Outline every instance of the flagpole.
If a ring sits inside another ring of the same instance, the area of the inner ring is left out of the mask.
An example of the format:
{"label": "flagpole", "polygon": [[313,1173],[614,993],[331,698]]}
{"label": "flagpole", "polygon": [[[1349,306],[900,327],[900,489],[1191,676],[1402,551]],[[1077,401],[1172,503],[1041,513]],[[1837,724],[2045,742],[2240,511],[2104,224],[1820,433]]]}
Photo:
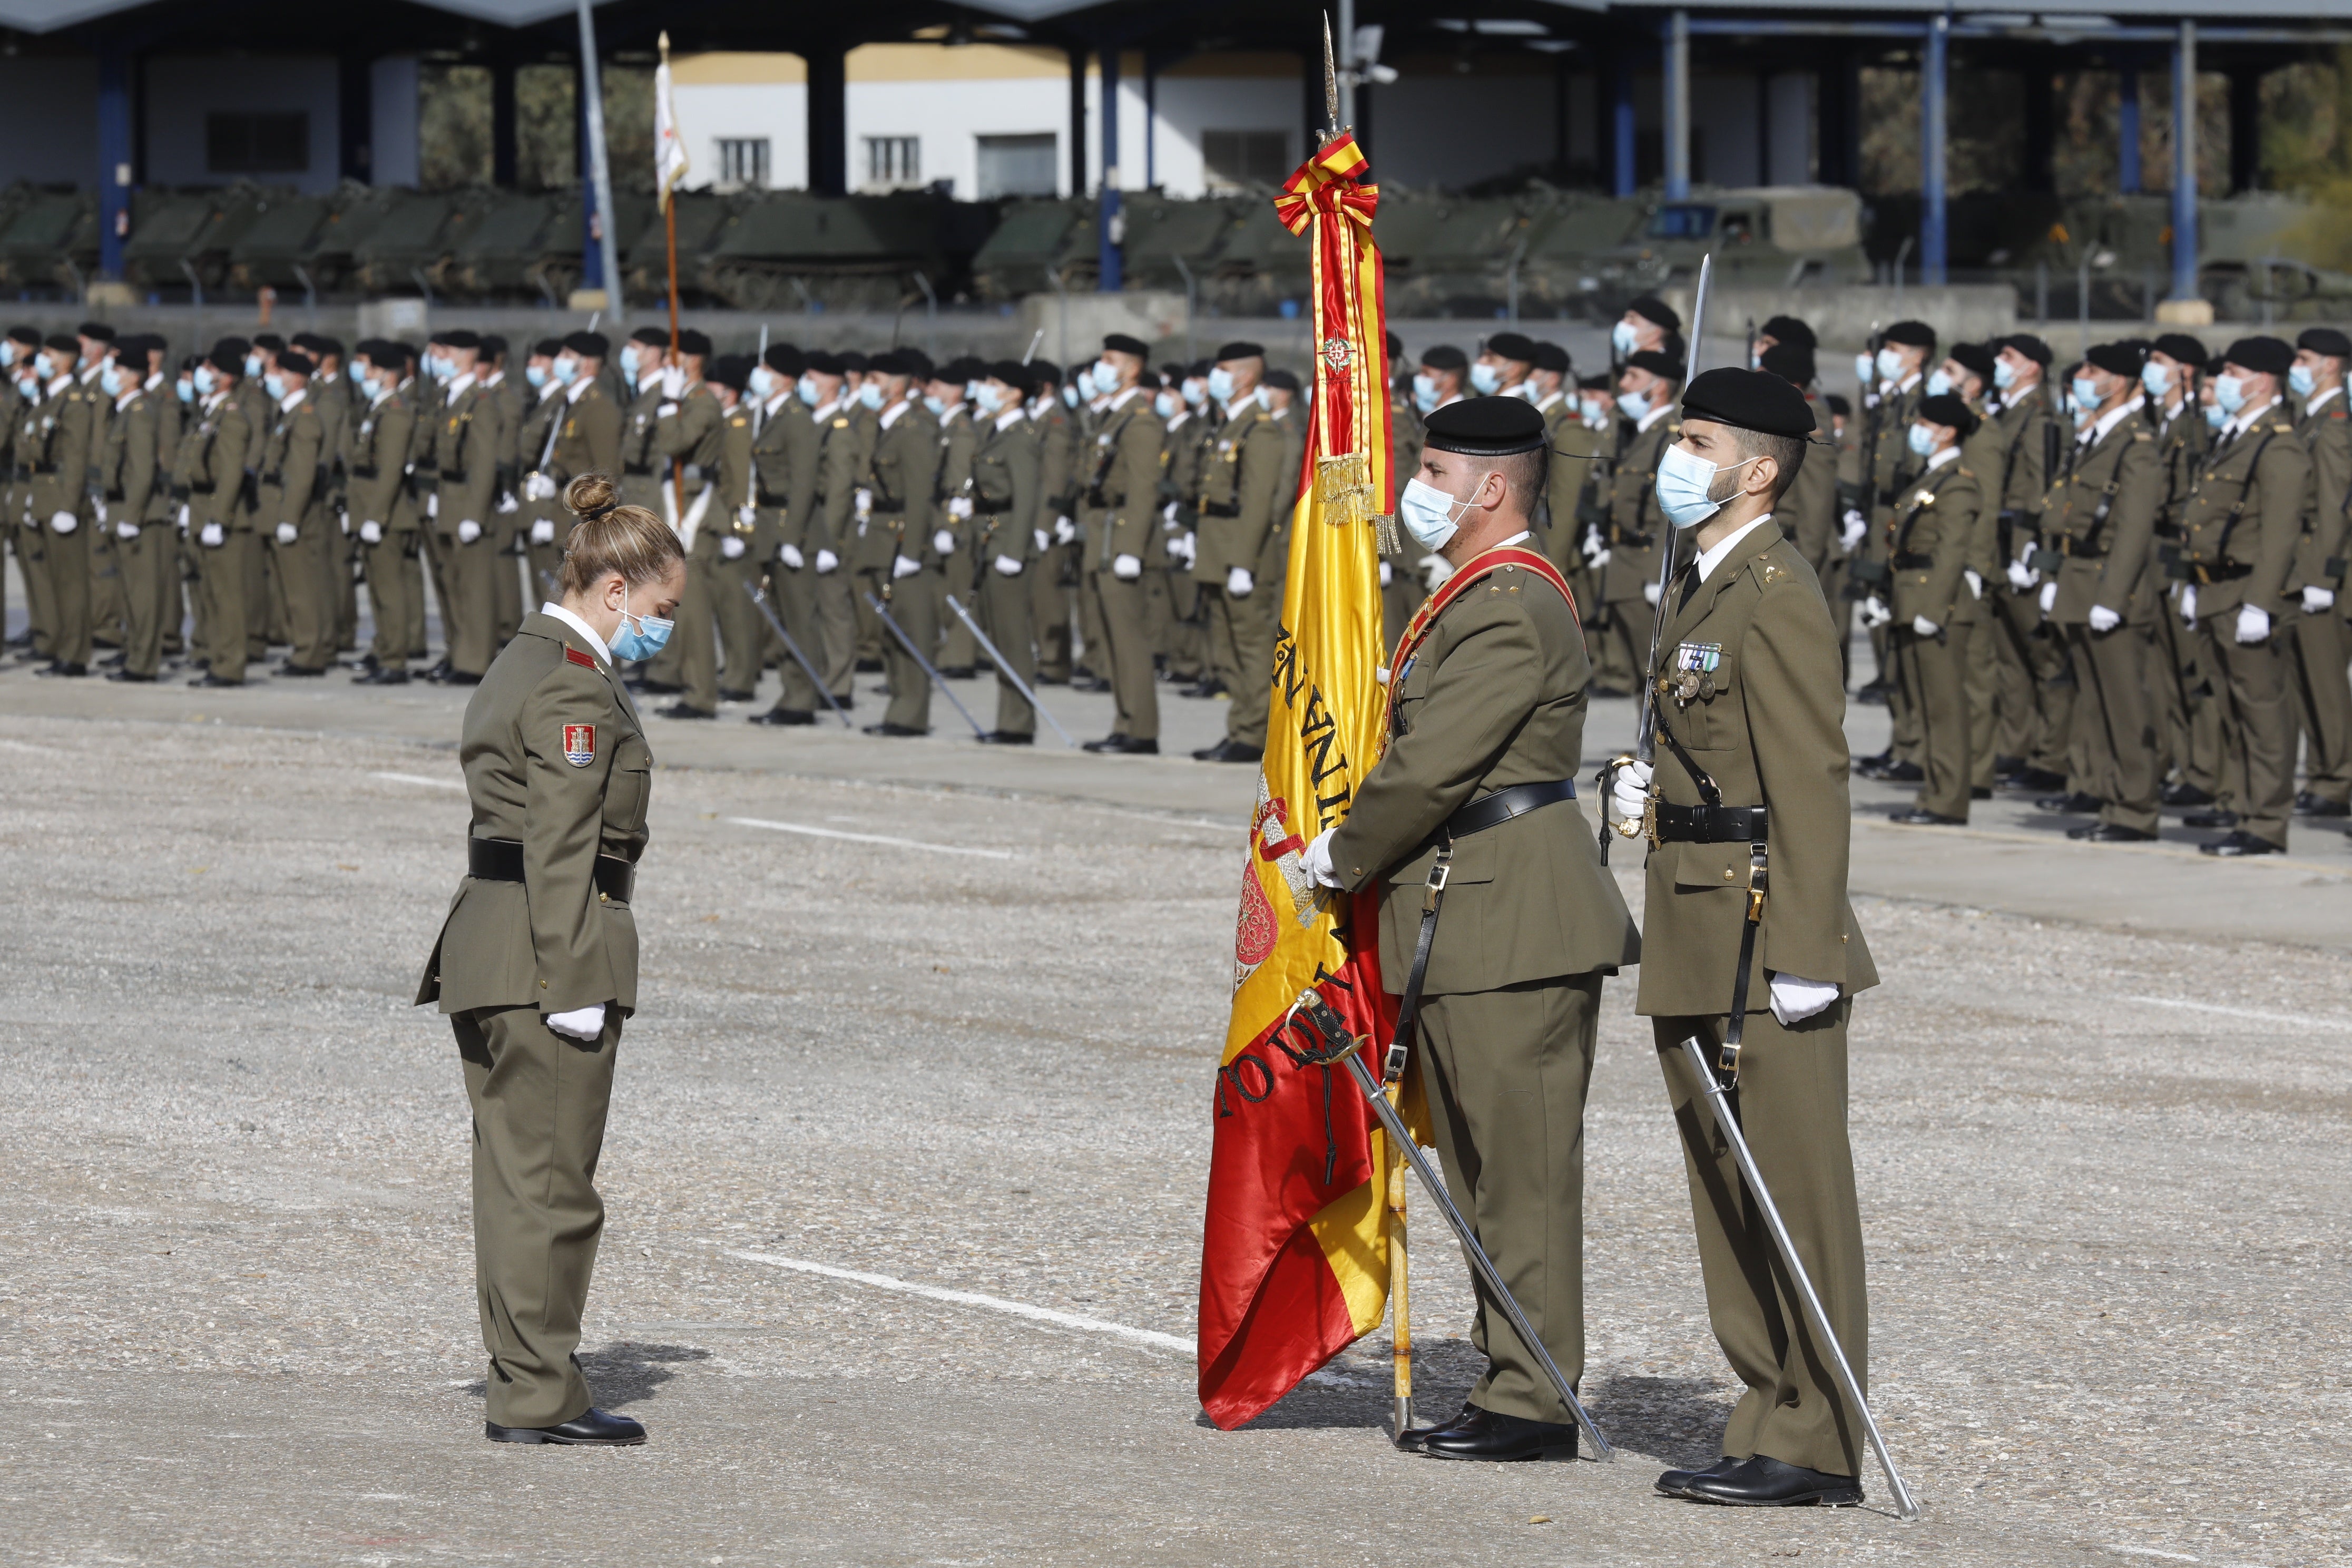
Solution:
{"label": "flagpole", "polygon": [[[1388,1233],[1392,1316],[1392,1352],[1394,1439],[1402,1447],[1413,1425],[1406,1216],[1407,1188],[1405,1162],[1398,1149],[1386,1148]],[[1392,1105],[1401,1095],[1401,1084],[1388,1088]]]}
{"label": "flagpole", "polygon": [[[674,193],[665,157],[665,166],[659,171],[662,183],[662,202],[666,225],[669,342],[672,363],[678,363],[679,296],[677,279],[676,217]],[[682,484],[682,465],[672,459],[669,476],[673,516],[683,516]],[[661,67],[667,88],[668,72],[669,42],[666,29],[658,37]],[[674,120],[669,128],[672,138],[677,133]]]}

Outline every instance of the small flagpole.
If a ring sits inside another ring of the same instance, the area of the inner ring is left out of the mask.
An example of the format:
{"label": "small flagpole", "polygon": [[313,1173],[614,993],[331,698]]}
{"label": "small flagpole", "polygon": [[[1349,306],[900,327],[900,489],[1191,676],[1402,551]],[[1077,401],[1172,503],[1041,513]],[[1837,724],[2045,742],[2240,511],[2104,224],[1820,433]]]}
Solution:
{"label": "small flagpole", "polygon": [[[666,222],[669,341],[673,363],[678,360],[679,309],[675,202],[666,157],[660,174],[662,184],[662,203]],[[673,516],[684,517],[682,495],[682,466],[673,459],[670,464],[669,480]],[[670,42],[665,29],[658,37],[661,65],[667,81]],[[670,135],[675,138],[678,132],[673,117],[669,129]]]}
{"label": "small flagpole", "polygon": [[[1386,1148],[1386,1198],[1391,1303],[1394,1440],[1402,1447],[1413,1423],[1406,1213],[1407,1194],[1406,1163],[1400,1150]],[[1401,1094],[1402,1084],[1389,1087],[1392,1105]]]}

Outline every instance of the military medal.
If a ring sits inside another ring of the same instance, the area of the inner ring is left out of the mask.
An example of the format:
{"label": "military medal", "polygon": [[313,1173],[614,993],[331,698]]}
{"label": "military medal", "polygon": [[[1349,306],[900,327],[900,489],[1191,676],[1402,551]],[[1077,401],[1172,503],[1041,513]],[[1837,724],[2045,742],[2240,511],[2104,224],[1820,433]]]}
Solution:
{"label": "military medal", "polygon": [[1671,674],[1659,679],[1660,690],[1685,707],[1693,700],[1711,700],[1717,689],[1712,674],[1719,667],[1722,645],[1716,643],[1683,643],[1676,647]]}

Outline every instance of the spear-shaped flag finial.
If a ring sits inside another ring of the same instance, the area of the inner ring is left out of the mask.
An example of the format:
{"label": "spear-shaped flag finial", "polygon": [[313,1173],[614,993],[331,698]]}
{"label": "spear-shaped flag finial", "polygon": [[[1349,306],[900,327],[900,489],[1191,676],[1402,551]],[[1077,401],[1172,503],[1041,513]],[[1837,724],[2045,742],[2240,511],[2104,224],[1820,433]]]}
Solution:
{"label": "spear-shaped flag finial", "polygon": [[1340,130],[1339,91],[1329,13],[1323,12],[1323,48],[1325,69],[1328,135],[1336,137]]}

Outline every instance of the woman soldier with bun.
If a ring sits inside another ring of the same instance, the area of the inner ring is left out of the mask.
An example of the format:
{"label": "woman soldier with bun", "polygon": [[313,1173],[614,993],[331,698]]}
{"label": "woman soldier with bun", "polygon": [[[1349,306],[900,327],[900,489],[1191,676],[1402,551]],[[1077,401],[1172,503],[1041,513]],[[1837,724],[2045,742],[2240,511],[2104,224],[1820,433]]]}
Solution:
{"label": "woman soldier with bun", "polygon": [[610,1445],[643,1443],[641,1424],[598,1410],[573,1357],[604,1216],[593,1178],[602,1142],[623,1018],[634,1008],[638,944],[630,907],[635,864],[644,850],[652,756],[614,661],[648,658],[665,642],[686,578],[678,536],[649,510],[618,504],[616,480],[591,472],[571,481],[563,500],[575,517],[560,569],[561,602],[545,603],[497,657],[467,706],[460,752],[471,805],[467,876],[460,882],[416,997],[451,1016],[473,1115],[473,1194],[478,1309],[488,1363],[486,1436],[507,1442]]}

